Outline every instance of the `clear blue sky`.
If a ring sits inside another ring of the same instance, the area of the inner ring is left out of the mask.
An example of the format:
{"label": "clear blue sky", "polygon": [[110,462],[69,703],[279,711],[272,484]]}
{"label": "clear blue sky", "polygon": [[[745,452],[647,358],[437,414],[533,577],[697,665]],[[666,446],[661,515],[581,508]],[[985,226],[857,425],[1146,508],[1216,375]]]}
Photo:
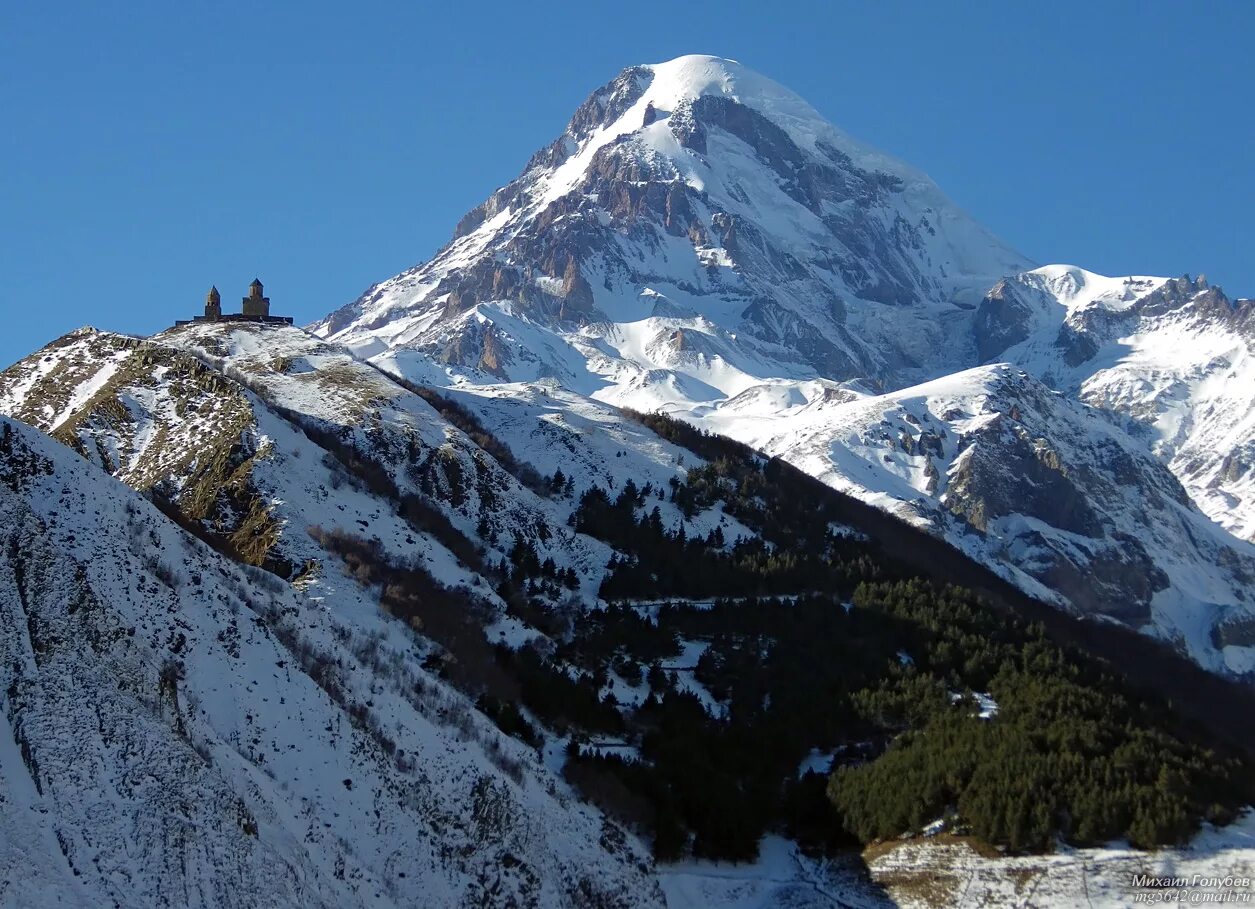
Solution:
{"label": "clear blue sky", "polygon": [[1243,2],[919,3],[522,3],[235,3],[62,1],[6,4],[0,21],[0,365],[81,324],[146,334],[197,310],[211,282],[233,306],[253,276],[261,276],[277,310],[308,322],[352,299],[369,285],[425,259],[450,236],[458,217],[519,171],[532,152],[555,137],[586,94],[628,65],[699,52],[733,57],[794,89],[846,131],[929,172],[958,203],[1027,255],[1041,262],[1065,261],[1110,274],[1203,272],[1236,296],[1255,296],[1255,4]]}

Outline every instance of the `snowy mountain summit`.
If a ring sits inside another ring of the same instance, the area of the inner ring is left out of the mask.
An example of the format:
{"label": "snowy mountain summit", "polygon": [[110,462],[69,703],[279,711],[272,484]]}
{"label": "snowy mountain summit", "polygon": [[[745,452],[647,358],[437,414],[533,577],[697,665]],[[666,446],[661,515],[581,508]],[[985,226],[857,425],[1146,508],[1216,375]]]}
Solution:
{"label": "snowy mountain summit", "polygon": [[[692,56],[627,70],[580,106],[563,135],[533,157],[522,175],[463,218],[452,242],[428,264],[377,286],[321,325],[324,333],[359,343],[419,349],[443,363],[515,381],[554,376],[604,398],[616,398],[607,386],[648,387],[650,398],[662,401],[712,400],[738,393],[764,376],[889,379],[904,369],[920,369],[941,345],[947,313],[976,302],[996,279],[1030,265],[959,211],[926,176],[848,139],[793,93],[736,63],[713,57]],[[526,325],[558,330],[563,344],[537,347]],[[884,319],[884,306],[900,310],[910,325]]]}
{"label": "snowy mountain summit", "polygon": [[[935,530],[1033,594],[1075,611],[1106,614],[1167,639],[1212,669],[1241,674],[1254,670],[1255,384],[1252,380],[1253,303],[1229,298],[1202,279],[1108,278],[1071,266],[1036,267],[963,213],[923,174],[848,137],[794,93],[732,60],[696,55],[625,70],[582,103],[559,138],[535,154],[519,176],[461,219],[451,241],[428,262],[375,286],[313,329],[408,380],[475,390],[493,399],[530,394],[533,383],[639,411],[663,410],[778,455],[836,486]],[[968,372],[1003,360],[1016,370]],[[1060,510],[1057,490],[1080,510]],[[955,376],[936,397],[934,381]]]}

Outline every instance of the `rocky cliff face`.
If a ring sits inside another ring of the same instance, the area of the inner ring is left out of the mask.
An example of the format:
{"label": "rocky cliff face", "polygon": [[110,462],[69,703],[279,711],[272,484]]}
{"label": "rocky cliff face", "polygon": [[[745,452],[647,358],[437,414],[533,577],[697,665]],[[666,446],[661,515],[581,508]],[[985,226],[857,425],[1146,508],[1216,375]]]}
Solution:
{"label": "rocky cliff face", "polygon": [[1248,540],[1255,537],[1255,473],[1255,392],[1255,300],[1233,300],[1204,279],[1106,278],[1075,268],[1054,266],[1011,277],[994,288],[977,308],[977,342],[983,358],[1009,360],[1022,365],[1051,386],[1096,408],[1140,440],[1176,474],[1199,507],[1218,524]]}

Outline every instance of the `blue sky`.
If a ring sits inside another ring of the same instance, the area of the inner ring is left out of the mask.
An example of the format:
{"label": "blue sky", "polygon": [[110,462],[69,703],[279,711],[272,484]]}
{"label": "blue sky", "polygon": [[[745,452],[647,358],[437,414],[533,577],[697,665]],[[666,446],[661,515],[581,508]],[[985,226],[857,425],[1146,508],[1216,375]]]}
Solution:
{"label": "blue sky", "polygon": [[367,286],[425,259],[448,238],[459,216],[518,173],[532,152],[556,136],[581,100],[625,66],[699,52],[732,57],[789,86],[847,132],[929,172],[952,198],[1010,243],[1040,262],[1070,262],[1104,273],[1204,274],[1236,296],[1255,296],[1255,73],[1248,54],[1255,39],[1255,5],[1241,2],[919,3],[426,3],[102,3],[6,4],[0,25],[0,366],[81,324],[147,334],[198,309],[210,282],[234,305],[254,275],[263,278],[276,310],[309,322],[357,296]]}

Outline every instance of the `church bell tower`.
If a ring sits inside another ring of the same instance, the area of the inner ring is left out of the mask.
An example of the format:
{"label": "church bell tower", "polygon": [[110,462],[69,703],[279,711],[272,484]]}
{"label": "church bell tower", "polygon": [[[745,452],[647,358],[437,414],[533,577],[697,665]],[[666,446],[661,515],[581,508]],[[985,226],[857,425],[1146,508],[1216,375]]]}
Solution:
{"label": "church bell tower", "polygon": [[221,317],[221,301],[220,294],[215,285],[211,287],[206,296],[204,317],[206,321],[219,321]]}
{"label": "church bell tower", "polygon": [[256,277],[249,287],[249,295],[244,297],[242,303],[244,316],[251,316],[265,318],[269,317],[269,306],[270,302],[268,297],[263,296],[263,285]]}

